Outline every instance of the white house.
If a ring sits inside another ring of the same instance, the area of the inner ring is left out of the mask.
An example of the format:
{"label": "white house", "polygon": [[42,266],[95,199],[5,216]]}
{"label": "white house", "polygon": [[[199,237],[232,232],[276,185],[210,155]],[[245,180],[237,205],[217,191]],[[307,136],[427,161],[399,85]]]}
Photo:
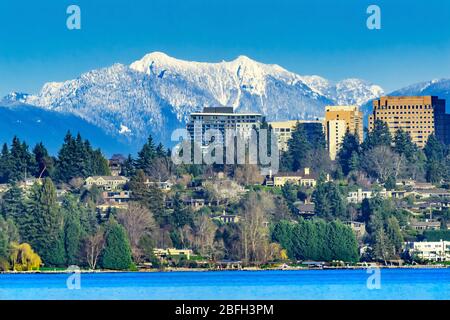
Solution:
{"label": "white house", "polygon": [[381,191],[363,190],[361,188],[356,191],[350,192],[348,194],[347,201],[350,203],[360,203],[365,199],[370,199],[376,196],[377,194],[384,198],[387,197],[387,193],[386,189],[382,189]]}
{"label": "white house", "polygon": [[417,254],[418,257],[424,260],[433,261],[450,261],[450,241],[444,241],[442,240],[437,242],[411,242],[407,243],[406,248],[411,254]]}

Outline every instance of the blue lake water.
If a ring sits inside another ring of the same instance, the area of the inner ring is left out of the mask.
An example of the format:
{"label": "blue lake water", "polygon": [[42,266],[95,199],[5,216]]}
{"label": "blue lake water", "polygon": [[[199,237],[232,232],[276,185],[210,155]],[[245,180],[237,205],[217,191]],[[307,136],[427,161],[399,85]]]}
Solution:
{"label": "blue lake water", "polygon": [[418,299],[450,299],[450,269],[380,269],[380,289],[368,289],[367,280],[372,275],[363,270],[319,270],[297,271],[263,271],[183,272],[125,273],[80,274],[80,289],[69,290],[66,284],[69,274],[0,274],[0,299],[132,299],[217,299],[221,300],[244,299]]}

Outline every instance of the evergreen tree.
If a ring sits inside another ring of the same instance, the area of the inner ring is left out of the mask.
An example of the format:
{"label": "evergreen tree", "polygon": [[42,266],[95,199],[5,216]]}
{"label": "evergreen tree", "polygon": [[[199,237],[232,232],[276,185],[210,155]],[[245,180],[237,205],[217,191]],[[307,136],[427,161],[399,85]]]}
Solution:
{"label": "evergreen tree", "polygon": [[81,241],[83,235],[83,231],[81,225],[81,211],[79,206],[75,198],[72,195],[64,197],[61,209],[62,215],[64,219],[64,242],[66,261],[67,265],[76,265],[78,262],[80,257]]}
{"label": "evergreen tree", "polygon": [[56,201],[56,191],[52,181],[48,178],[44,178],[42,185],[36,184],[33,187],[27,203],[26,216],[22,223],[21,230],[21,238],[32,245],[32,246],[38,253],[42,257],[45,264],[53,266],[59,266],[64,265],[65,260],[64,253],[63,239],[62,220]]}
{"label": "evergreen tree", "polygon": [[403,236],[401,232],[399,223],[396,217],[391,216],[387,219],[386,226],[386,234],[391,244],[394,248],[394,253],[398,256],[402,250],[402,246],[404,241]]}
{"label": "evergreen tree", "polygon": [[412,141],[411,137],[408,132],[405,131],[401,129],[400,129],[396,131],[394,138],[394,151],[398,153],[399,155],[403,155],[408,161],[412,161],[418,149],[417,147]]}
{"label": "evergreen tree", "polygon": [[136,166],[137,168],[142,170],[147,174],[149,174],[149,172],[151,165],[157,154],[156,151],[152,136],[150,134],[147,141],[142,148],[138,153],[138,157],[136,162]]}
{"label": "evergreen tree", "polygon": [[337,220],[327,223],[321,219],[307,220],[301,219],[296,223],[282,221],[278,222],[273,229],[272,234],[272,239],[281,244],[281,246],[287,250],[289,256],[294,259],[305,260],[313,259],[326,261],[339,260],[354,262],[358,261],[358,244],[355,236],[351,228],[346,226]]}
{"label": "evergreen tree", "polygon": [[392,137],[389,130],[388,126],[385,122],[380,120],[376,120],[374,124],[373,130],[367,133],[366,138],[362,145],[362,149],[365,151],[372,149],[378,146],[390,146],[392,142]]}
{"label": "evergreen tree", "polygon": [[128,177],[131,177],[135,175],[136,174],[136,170],[134,165],[134,161],[131,155],[129,154],[127,159],[124,162],[121,167],[121,171],[120,175]]}
{"label": "evergreen tree", "polygon": [[0,157],[0,183],[7,183],[11,180],[10,179],[12,173],[12,169],[13,165],[10,153],[7,144],[3,144],[3,145]]}
{"label": "evergreen tree", "polygon": [[318,183],[312,195],[312,199],[315,205],[315,211],[318,217],[323,218],[327,220],[331,220],[337,218],[344,220],[348,218],[346,204],[346,200],[342,194],[340,189],[338,185],[333,182],[325,182],[323,183]]}
{"label": "evergreen tree", "polygon": [[44,177],[51,176],[53,173],[54,165],[53,160],[50,156],[47,150],[43,144],[44,143],[40,142],[34,147],[33,152],[35,160],[37,167],[37,172],[36,170],[37,177]]}
{"label": "evergreen tree", "polygon": [[342,169],[344,175],[347,176],[350,172],[359,168],[360,144],[357,136],[347,131],[345,135],[343,140],[342,145],[337,155],[338,161]]}
{"label": "evergreen tree", "polygon": [[297,123],[295,128],[292,133],[290,140],[288,142],[288,151],[283,154],[282,165],[286,168],[283,168],[284,170],[297,171],[302,168],[309,167],[310,161],[309,157],[309,153],[311,150],[311,146],[308,140],[306,133],[303,126],[299,123]]}
{"label": "evergreen tree", "polygon": [[0,270],[2,270],[2,264],[9,258],[10,244],[13,242],[19,242],[19,235],[17,227],[11,218],[5,219],[0,215]]}
{"label": "evergreen tree", "polygon": [[161,158],[166,157],[167,153],[164,148],[163,144],[161,143],[159,143],[156,149],[156,157],[160,157]]}
{"label": "evergreen tree", "polygon": [[105,159],[100,150],[93,150],[88,140],[84,141],[79,133],[75,139],[73,138],[70,132],[68,132],[65,137],[64,142],[58,154],[56,178],[61,181],[68,182],[73,178],[79,177],[84,178],[97,175],[109,175],[110,171],[108,165],[108,161]]}
{"label": "evergreen tree", "polygon": [[171,225],[176,228],[181,228],[186,225],[191,224],[192,224],[193,220],[193,216],[191,211],[190,208],[185,206],[181,198],[181,196],[179,192],[177,192],[173,200],[173,212],[170,217],[171,217]]}
{"label": "evergreen tree", "polygon": [[101,261],[102,267],[106,269],[119,270],[124,270],[129,269],[132,263],[131,248],[126,233],[125,229],[113,219],[110,219],[107,226],[106,235],[105,247],[103,252]]}
{"label": "evergreen tree", "polygon": [[21,142],[17,137],[14,137],[12,143],[10,153],[10,164],[11,164],[9,176],[9,181],[20,181],[33,176],[36,172],[36,167],[35,162],[33,157],[28,150],[28,146],[25,142]]}
{"label": "evergreen tree", "polygon": [[78,174],[77,170],[78,166],[77,161],[80,161],[80,159],[75,157],[76,147],[75,141],[69,131],[64,138],[64,142],[58,154],[57,167],[57,178],[62,181],[68,182],[72,178],[77,176]]}
{"label": "evergreen tree", "polygon": [[19,224],[23,217],[25,209],[22,189],[18,187],[14,182],[10,187],[4,194],[2,199],[1,208],[1,213],[5,219],[12,218],[15,222]]}
{"label": "evergreen tree", "polygon": [[437,183],[441,181],[445,175],[445,173],[442,169],[446,167],[445,158],[445,146],[437,139],[435,135],[430,135],[424,150],[427,159],[426,162],[426,177],[428,182]]}

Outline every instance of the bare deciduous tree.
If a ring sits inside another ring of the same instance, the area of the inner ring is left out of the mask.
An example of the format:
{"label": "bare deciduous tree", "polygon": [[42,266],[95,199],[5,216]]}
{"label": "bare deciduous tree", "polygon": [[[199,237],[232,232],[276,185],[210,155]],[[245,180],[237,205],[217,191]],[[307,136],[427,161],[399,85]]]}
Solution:
{"label": "bare deciduous tree", "polygon": [[105,241],[105,237],[104,230],[100,229],[95,233],[87,237],[84,242],[84,249],[86,260],[88,264],[90,269],[95,270],[99,257],[104,247]]}
{"label": "bare deciduous tree", "polygon": [[150,235],[154,231],[156,224],[153,215],[150,210],[145,207],[139,203],[135,202],[130,202],[127,210],[120,212],[117,217],[118,222],[124,227],[127,233],[130,243],[132,251],[133,257],[136,261],[140,261],[142,254],[141,250],[139,246],[139,242],[144,235]]}
{"label": "bare deciduous tree", "polygon": [[264,176],[262,175],[260,170],[257,165],[247,164],[238,167],[235,172],[235,179],[238,183],[242,185],[247,185],[260,184],[264,181]]}
{"label": "bare deciduous tree", "polygon": [[217,181],[206,181],[203,185],[207,193],[208,197],[210,201],[226,201],[224,202],[232,201],[236,201],[243,190],[243,188],[235,182],[230,180],[221,180]]}
{"label": "bare deciduous tree", "polygon": [[202,255],[212,255],[214,247],[214,239],[217,227],[211,219],[211,218],[205,215],[201,215],[195,219],[194,224],[194,246],[198,252]]}
{"label": "bare deciduous tree", "polygon": [[370,175],[380,179],[384,183],[388,178],[392,176],[397,178],[401,168],[402,164],[402,158],[392,151],[389,146],[377,146],[368,152],[365,158],[365,169]]}
{"label": "bare deciduous tree", "polygon": [[158,181],[167,181],[172,175],[174,171],[174,165],[170,158],[165,157],[161,157],[153,160],[152,164],[150,166],[149,170],[149,174],[150,176]]}
{"label": "bare deciduous tree", "polygon": [[274,205],[270,198],[264,193],[250,193],[248,197],[244,202],[241,210],[242,220],[241,226],[242,238],[243,254],[245,262],[257,263],[261,263],[267,260],[267,257],[269,242],[268,212]]}

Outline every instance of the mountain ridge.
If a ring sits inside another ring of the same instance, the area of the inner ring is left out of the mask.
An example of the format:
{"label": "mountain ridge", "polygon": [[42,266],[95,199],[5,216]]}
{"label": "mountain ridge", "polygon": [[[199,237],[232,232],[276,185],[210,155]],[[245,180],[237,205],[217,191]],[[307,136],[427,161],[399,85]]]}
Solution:
{"label": "mountain ridge", "polygon": [[[261,63],[242,55],[231,61],[224,61],[213,63],[189,61],[173,58],[162,52],[152,52],[128,65],[118,64],[89,71],[74,79],[61,82],[47,82],[38,94],[32,95],[20,95],[20,102],[46,109],[75,115],[90,123],[100,127],[107,133],[113,136],[128,139],[130,143],[144,141],[148,134],[154,134],[158,140],[169,141],[171,130],[184,126],[190,113],[212,106],[231,106],[237,111],[251,111],[264,113],[269,120],[314,119],[323,116],[323,107],[330,104],[343,103],[351,104],[375,97],[382,89],[363,80],[350,79],[335,83],[317,76],[302,76],[289,71],[278,65]],[[322,87],[314,87],[312,79],[321,81]]]}
{"label": "mountain ridge", "polygon": [[[231,61],[211,62],[188,61],[174,58],[162,52],[152,52],[128,65],[117,63],[110,66],[91,70],[74,79],[61,82],[47,82],[37,94],[13,93],[3,99],[4,105],[25,104],[60,113],[73,115],[100,128],[110,136],[133,145],[140,144],[151,134],[158,140],[170,146],[170,133],[177,128],[184,127],[190,113],[201,111],[204,107],[221,106],[232,106],[237,112],[250,111],[264,113],[269,120],[314,119],[323,117],[325,105],[360,105],[367,115],[371,100],[385,94],[381,87],[366,80],[351,78],[335,82],[316,75],[301,75],[291,72],[276,64],[265,64],[242,55]],[[440,87],[441,80],[403,88],[392,93],[435,92],[444,90],[450,96],[450,80],[442,79],[449,82]]]}

